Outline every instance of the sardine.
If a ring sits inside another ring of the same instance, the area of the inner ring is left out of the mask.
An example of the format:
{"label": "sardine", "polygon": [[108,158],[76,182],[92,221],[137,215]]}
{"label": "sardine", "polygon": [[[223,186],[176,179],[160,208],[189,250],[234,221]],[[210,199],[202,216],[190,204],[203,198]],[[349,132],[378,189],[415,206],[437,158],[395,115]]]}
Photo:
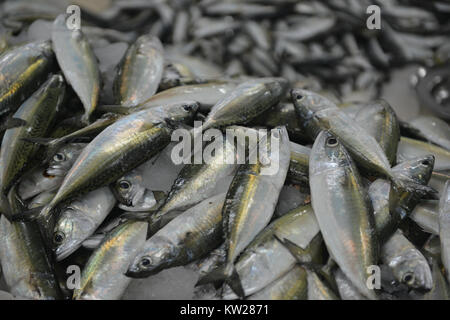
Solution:
{"label": "sardine", "polygon": [[52,45],[59,65],[66,79],[77,94],[83,104],[85,112],[83,119],[85,123],[89,122],[91,114],[97,107],[100,89],[100,73],[97,60],[88,41],[80,29],[76,29],[70,30],[66,24],[67,15],[61,14],[55,19],[52,30]]}
{"label": "sardine", "polygon": [[117,74],[114,85],[114,90],[117,104],[128,107],[136,107],[153,96],[157,90],[163,73],[164,57],[163,47],[159,39],[150,35],[141,35],[128,49],[119,65]]}
{"label": "sardine", "polygon": [[324,130],[319,134],[312,148],[310,159],[310,184],[312,205],[325,242],[330,253],[338,265],[359,291],[369,298],[376,299],[376,294],[365,285],[369,275],[367,268],[377,264],[378,246],[373,214],[369,199],[362,184],[361,179],[353,161],[339,139]]}

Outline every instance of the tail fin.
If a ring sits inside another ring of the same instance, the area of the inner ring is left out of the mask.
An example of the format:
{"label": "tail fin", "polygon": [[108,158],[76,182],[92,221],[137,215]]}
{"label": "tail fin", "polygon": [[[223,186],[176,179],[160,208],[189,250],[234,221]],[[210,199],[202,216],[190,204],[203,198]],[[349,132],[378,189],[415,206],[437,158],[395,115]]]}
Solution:
{"label": "tail fin", "polygon": [[213,271],[199,279],[195,286],[205,285],[211,283],[215,285],[226,283],[232,289],[235,294],[241,298],[245,298],[245,293],[238,273],[237,272],[233,263],[229,263],[229,264],[219,267],[213,270]]}
{"label": "tail fin", "polygon": [[8,118],[0,127],[0,132],[6,131],[6,130],[19,127],[25,126],[28,123],[24,120],[19,118]]}
{"label": "tail fin", "polygon": [[409,178],[407,178],[401,175],[397,175],[393,174],[390,178],[393,188],[398,192],[404,191],[416,194],[421,197],[428,197],[438,193],[435,189],[429,186],[421,184]]}

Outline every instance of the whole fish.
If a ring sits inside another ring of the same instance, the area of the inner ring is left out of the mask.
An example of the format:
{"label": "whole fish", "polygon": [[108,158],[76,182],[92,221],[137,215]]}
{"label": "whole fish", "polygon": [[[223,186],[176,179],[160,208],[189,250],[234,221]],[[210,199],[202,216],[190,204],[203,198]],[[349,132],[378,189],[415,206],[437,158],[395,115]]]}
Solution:
{"label": "whole fish", "polygon": [[35,42],[20,46],[5,53],[0,58],[0,116],[2,116],[16,111],[24,100],[26,99],[42,85],[46,80],[54,65],[54,57],[50,41],[43,42]]}
{"label": "whole fish", "polygon": [[157,90],[163,73],[164,57],[163,46],[158,38],[150,35],[141,35],[128,49],[118,67],[118,71],[115,79],[114,88],[116,103],[128,107],[136,107],[153,96]]}
{"label": "whole fish", "polygon": [[434,170],[437,171],[446,170],[450,170],[450,151],[435,145],[426,142],[413,139],[402,136],[399,143],[397,157],[398,161],[401,162],[419,156],[431,154],[435,155],[435,163]]}
{"label": "whole fish", "polygon": [[147,277],[164,269],[187,264],[203,256],[218,246],[219,246],[223,238],[222,225],[222,209],[226,194],[224,193],[205,200],[184,212],[172,220],[145,242],[128,268],[126,275],[135,278]]}
{"label": "whole fish", "polygon": [[166,146],[170,141],[171,130],[164,121],[190,121],[199,106],[195,103],[184,103],[171,105],[164,107],[141,111],[122,118],[102,131],[81,153],[65,177],[63,182],[52,202],[45,206],[39,214],[47,219],[50,215],[52,209],[61,202],[69,199],[73,196],[91,191],[115,181],[128,171],[133,169],[152,157]]}
{"label": "whole fish", "polygon": [[442,263],[446,271],[446,276],[448,281],[450,278],[450,236],[449,232],[450,228],[450,180],[448,180],[445,185],[439,204],[439,233],[441,245],[441,255]]}
{"label": "whole fish", "polygon": [[411,213],[408,217],[411,219],[418,225],[426,232],[436,235],[439,235],[439,201],[429,200],[431,201],[424,201],[418,204]]}
{"label": "whole fish", "polygon": [[108,187],[103,187],[89,193],[82,198],[72,202],[62,210],[56,222],[53,235],[53,249],[55,253],[57,261],[64,259],[80,247],[83,241],[93,234],[113,208],[116,202],[114,196]]}
{"label": "whole fish", "polygon": [[[245,296],[240,280],[234,265],[236,259],[255,237],[269,222],[273,214],[279,195],[287,174],[290,155],[290,145],[286,127],[281,127],[270,133],[272,142],[268,148],[271,155],[271,163],[278,161],[278,171],[264,174],[264,168],[259,158],[255,164],[241,164],[228,190],[222,214],[227,256],[224,266],[199,280],[199,284],[211,282],[211,279],[224,281],[241,297]],[[261,150],[263,144],[268,144],[268,139],[261,139],[258,144],[258,149]],[[278,140],[278,150],[275,150],[274,139]],[[250,153],[257,152],[251,149]]]}
{"label": "whole fish", "polygon": [[380,145],[377,141],[350,117],[336,107],[328,107],[320,103],[316,103],[314,99],[321,101],[307,91],[300,89],[292,89],[291,95],[298,114],[301,119],[309,129],[312,134],[316,134],[320,129],[327,130],[340,140],[351,155],[355,162],[362,167],[372,173],[377,173],[391,180],[394,184],[396,188],[411,190],[415,192],[427,193],[432,191],[426,186],[420,185],[411,180],[404,177],[398,176],[392,171],[391,166],[387,157]]}
{"label": "whole fish", "polygon": [[391,166],[395,165],[398,145],[400,138],[400,133],[399,124],[395,113],[391,106],[385,100],[380,100],[378,101],[374,101],[361,108],[355,117],[355,121],[363,127],[379,144],[384,151],[386,156],[388,159]]}
{"label": "whole fish", "polygon": [[203,131],[212,128],[217,128],[237,124],[243,124],[247,123],[271,107],[278,103],[283,96],[287,88],[287,81],[281,78],[261,78],[263,79],[251,80],[239,84],[235,89],[214,105],[203,123]]}
{"label": "whole fish", "polygon": [[5,134],[2,141],[2,148],[0,153],[1,169],[2,192],[6,194],[11,186],[15,183],[24,171],[30,168],[32,159],[40,147],[26,140],[29,136],[31,138],[45,135],[49,129],[63,100],[65,89],[64,78],[60,75],[53,75],[31,96],[21,105],[14,115],[15,118],[23,120],[26,124],[20,127],[8,129]]}
{"label": "whole fish", "polygon": [[[253,241],[243,252],[236,263],[235,267],[241,281],[242,286],[246,295],[251,295],[265,287],[292,268],[297,262],[297,260],[301,260],[305,263],[320,263],[321,244],[323,243],[319,228],[313,211],[311,205],[302,205],[292,210],[274,221],[257,235]],[[278,239],[287,240],[291,243],[304,250],[302,258],[301,256],[294,257],[288,248]],[[223,299],[237,299],[238,297],[231,289],[230,287],[226,286],[223,293]]]}
{"label": "whole fish", "polygon": [[115,300],[120,299],[132,279],[126,276],[125,273],[129,264],[145,241],[148,223],[136,221],[128,221],[121,224],[109,232],[98,248],[94,251],[82,271],[80,282],[80,288],[74,290],[73,299],[78,300]]}
{"label": "whole fish", "polygon": [[364,294],[367,298],[376,299],[376,294],[365,285],[369,275],[367,270],[368,266],[377,265],[378,251],[374,217],[368,196],[365,191],[358,172],[349,154],[338,138],[323,130],[317,137],[312,149],[310,159],[310,184],[312,205],[324,239],[330,254],[342,270],[360,292]]}
{"label": "whole fish", "polygon": [[221,81],[214,81],[203,84],[197,84],[175,87],[160,92],[156,94],[139,106],[137,108],[147,108],[176,103],[181,103],[185,101],[197,101],[200,106],[199,110],[202,112],[209,111],[213,105],[228,95],[235,88],[237,84],[233,82]]}
{"label": "whole fish", "polygon": [[380,257],[384,264],[388,265],[392,271],[395,278],[399,283],[404,283],[409,287],[415,289],[421,289],[426,291],[431,290],[433,285],[432,272],[430,267],[426,259],[418,249],[398,230],[388,239],[382,247]]}
{"label": "whole fish", "polygon": [[50,161],[47,166],[41,166],[33,170],[28,174],[22,178],[18,188],[18,193],[22,200],[26,200],[42,192],[56,190],[62,182],[66,174],[72,166],[78,156],[86,145],[83,143],[72,143],[63,146],[58,150]]}
{"label": "whole fish", "polygon": [[85,111],[83,119],[85,123],[89,122],[91,114],[97,107],[100,89],[100,73],[97,60],[89,43],[81,30],[76,28],[72,30],[67,27],[66,23],[67,15],[61,14],[54,20],[52,31],[52,45],[59,65],[67,81],[72,87],[82,102]]}
{"label": "whole fish", "polygon": [[247,298],[249,300],[307,300],[308,296],[308,281],[307,274],[304,268],[300,266],[294,266],[292,269],[278,279],[273,282],[260,291],[254,294]]}
{"label": "whole fish", "polygon": [[447,122],[436,117],[432,116],[420,116],[412,120],[407,123],[402,123],[402,129],[405,129],[406,132],[415,137],[426,140],[450,151],[450,128]]}

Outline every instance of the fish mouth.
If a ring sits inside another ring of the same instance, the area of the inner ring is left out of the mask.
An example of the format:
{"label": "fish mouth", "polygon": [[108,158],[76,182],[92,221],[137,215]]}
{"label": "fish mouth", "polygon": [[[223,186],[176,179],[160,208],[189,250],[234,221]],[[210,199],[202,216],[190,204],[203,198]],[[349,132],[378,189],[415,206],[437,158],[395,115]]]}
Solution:
{"label": "fish mouth", "polygon": [[59,247],[54,250],[54,254],[56,259],[56,261],[60,262],[59,261],[63,260],[69,256],[74,252],[81,246],[81,242],[79,243],[72,243],[71,245],[67,246]]}
{"label": "fish mouth", "polygon": [[157,203],[153,191],[146,189],[142,192],[137,192],[130,201],[126,201],[126,203],[122,203],[118,205],[119,208],[126,211],[130,211],[134,212],[139,211],[144,211],[153,209]]}
{"label": "fish mouth", "polygon": [[45,170],[44,174],[45,174],[48,176],[57,176],[62,177],[60,176],[65,176],[66,172],[65,170],[58,166],[50,166]]}

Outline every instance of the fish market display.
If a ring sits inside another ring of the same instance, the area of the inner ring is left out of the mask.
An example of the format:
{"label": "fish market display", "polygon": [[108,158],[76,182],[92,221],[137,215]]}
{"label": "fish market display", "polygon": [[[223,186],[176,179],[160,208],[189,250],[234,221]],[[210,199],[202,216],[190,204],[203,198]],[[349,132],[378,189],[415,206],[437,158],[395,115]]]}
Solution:
{"label": "fish market display", "polygon": [[69,300],[169,299],[232,300],[450,300],[450,40],[450,6],[443,0],[416,1],[290,0],[138,0],[78,1],[58,0],[3,0],[0,9],[0,299]]}

